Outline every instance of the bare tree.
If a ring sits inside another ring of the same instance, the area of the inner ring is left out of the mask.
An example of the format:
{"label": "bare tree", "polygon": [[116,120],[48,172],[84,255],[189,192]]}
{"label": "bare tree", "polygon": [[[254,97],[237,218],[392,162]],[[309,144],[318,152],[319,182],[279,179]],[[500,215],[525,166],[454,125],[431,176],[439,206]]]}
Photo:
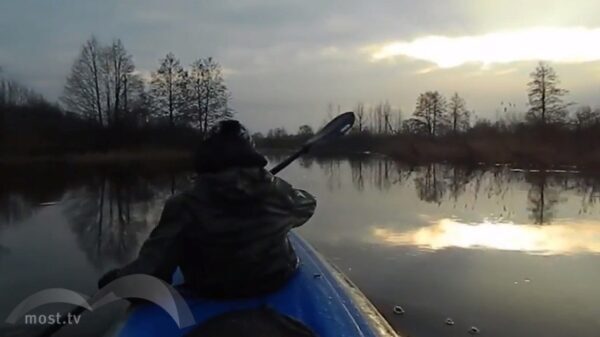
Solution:
{"label": "bare tree", "polygon": [[448,107],[449,115],[451,123],[452,130],[455,134],[460,131],[464,131],[469,128],[470,120],[470,113],[467,109],[465,100],[456,93],[451,97]]}
{"label": "bare tree", "polygon": [[122,118],[121,114],[127,109],[126,105],[128,101],[123,99],[127,98],[128,90],[135,87],[135,83],[130,83],[129,87],[127,82],[133,82],[137,79],[132,78],[135,67],[131,55],[128,54],[121,40],[116,38],[110,46],[103,48],[102,59],[103,59],[102,66],[105,84],[105,97],[107,101],[106,110],[109,115],[109,121],[113,123],[118,124]]}
{"label": "bare tree", "polygon": [[567,114],[567,108],[569,104],[563,102],[562,97],[569,92],[558,87],[560,82],[556,73],[552,67],[546,63],[540,62],[534,71],[530,74],[532,81],[528,83],[528,87],[529,109],[527,113],[527,119],[531,122],[544,124],[551,123],[563,123]]}
{"label": "bare tree", "polygon": [[17,106],[32,105],[40,103],[46,103],[46,102],[42,95],[14,80],[0,77],[0,107],[5,106]]}
{"label": "bare tree", "polygon": [[188,74],[180,64],[180,62],[173,53],[168,53],[165,58],[160,60],[160,66],[158,70],[152,73],[152,77],[150,85],[151,89],[150,91],[154,108],[160,113],[168,115],[170,126],[175,125],[175,121],[184,112],[186,103]]}
{"label": "bare tree", "polygon": [[365,107],[363,103],[359,102],[356,106],[355,111],[356,121],[354,125],[354,130],[359,133],[363,132],[365,128]]}
{"label": "bare tree", "polygon": [[100,88],[101,74],[100,66],[101,62],[101,47],[96,38],[93,36],[86,41],[82,47],[79,55],[73,63],[70,74],[67,79],[61,101],[68,109],[90,119],[95,119],[100,125],[104,124],[103,108],[101,102],[102,93]]}
{"label": "bare tree", "polygon": [[225,84],[222,74],[222,68],[213,58],[210,57],[196,60],[191,66],[190,76],[189,80],[191,89],[190,106],[193,114],[197,116],[196,125],[204,135],[213,123],[218,120],[231,117],[234,112],[228,106],[230,94]]}
{"label": "bare tree", "polygon": [[447,124],[447,106],[445,98],[438,92],[429,91],[419,95],[414,114],[415,118],[425,124],[429,135],[434,136],[439,135],[440,133]]}
{"label": "bare tree", "polygon": [[305,138],[307,139],[313,136],[314,135],[314,131],[312,127],[309,125],[308,125],[304,124],[306,125],[301,125],[298,130],[297,135],[301,137],[301,138]]}
{"label": "bare tree", "polygon": [[70,110],[86,118],[95,120],[101,125],[111,125],[120,121],[122,113],[126,113],[130,97],[139,96],[143,86],[141,79],[135,73],[135,67],[132,57],[127,52],[121,40],[117,39],[107,46],[102,46],[94,36],[84,43],[78,56],[74,62],[66,82],[61,102]]}
{"label": "bare tree", "polygon": [[382,109],[381,107],[383,122],[383,133],[386,134],[390,134],[393,132],[392,121],[392,110],[391,106],[387,100],[386,102],[382,104]]}
{"label": "bare tree", "polygon": [[400,133],[402,130],[403,121],[402,118],[402,110],[399,108],[398,108],[394,124],[394,132],[396,133]]}
{"label": "bare tree", "polygon": [[592,126],[600,123],[600,109],[592,110],[591,106],[580,106],[575,113],[574,120],[573,122],[578,130]]}
{"label": "bare tree", "polygon": [[138,125],[147,123],[149,120],[149,99],[147,94],[145,91],[145,83],[139,74],[134,73],[122,75],[122,88],[120,98],[121,106],[120,113],[122,118],[133,124]]}

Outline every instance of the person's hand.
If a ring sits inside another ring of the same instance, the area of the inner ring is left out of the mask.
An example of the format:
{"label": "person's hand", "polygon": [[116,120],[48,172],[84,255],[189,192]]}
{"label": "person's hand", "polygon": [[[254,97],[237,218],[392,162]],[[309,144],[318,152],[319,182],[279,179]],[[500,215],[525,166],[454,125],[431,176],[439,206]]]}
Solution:
{"label": "person's hand", "polygon": [[98,289],[102,288],[114,280],[119,277],[119,275],[120,269],[116,268],[105,273],[98,281]]}

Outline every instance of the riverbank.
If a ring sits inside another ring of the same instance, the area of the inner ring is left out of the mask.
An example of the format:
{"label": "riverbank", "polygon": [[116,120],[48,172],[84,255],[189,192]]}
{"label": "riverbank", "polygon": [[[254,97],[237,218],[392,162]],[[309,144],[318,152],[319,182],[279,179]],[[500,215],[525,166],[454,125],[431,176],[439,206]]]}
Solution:
{"label": "riverbank", "polygon": [[[429,137],[413,135],[379,135],[359,134],[349,135],[343,138],[312,150],[311,154],[315,156],[348,156],[374,153],[387,156],[409,165],[420,165],[436,163],[447,163],[470,166],[479,165],[506,165],[514,167],[547,169],[562,168],[577,168],[589,170],[600,169],[600,140],[595,134],[568,132],[546,131],[542,132],[500,133],[494,130],[465,135],[437,137]],[[291,145],[289,141],[280,143],[275,140],[268,140],[259,145],[272,151],[282,151],[299,147],[301,143]],[[277,146],[283,143],[287,146]]]}
{"label": "riverbank", "polygon": [[20,155],[16,155],[0,157],[0,166],[10,167],[35,165],[42,164],[68,164],[85,166],[104,165],[177,165],[177,166],[192,162],[193,155],[192,151],[187,150],[167,149],[130,149],[128,150],[120,150],[101,152],[94,152],[75,154],[51,155],[38,155],[34,156]]}
{"label": "riverbank", "polygon": [[[560,168],[576,168],[590,170],[600,169],[600,145],[584,135],[562,134],[554,134],[549,135],[515,134],[477,135],[433,138],[410,135],[396,135],[380,136],[364,134],[353,134],[324,145],[313,148],[310,155],[317,157],[345,157],[369,154],[377,154],[384,155],[409,165],[422,165],[434,163],[448,163],[465,166],[494,165],[500,164],[514,167],[547,169]],[[176,166],[181,167],[192,167],[193,150],[174,147],[142,147],[137,148],[73,154],[28,156],[22,155],[0,156],[0,166],[13,167],[42,164],[69,164],[81,166],[108,165]],[[299,148],[303,143],[303,139],[269,139],[256,142],[261,152],[271,155],[284,155]]]}

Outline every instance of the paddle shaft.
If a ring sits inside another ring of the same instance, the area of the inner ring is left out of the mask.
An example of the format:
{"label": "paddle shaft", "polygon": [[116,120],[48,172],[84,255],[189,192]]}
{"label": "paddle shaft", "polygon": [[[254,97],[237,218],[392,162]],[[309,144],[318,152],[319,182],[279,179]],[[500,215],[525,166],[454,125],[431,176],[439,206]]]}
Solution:
{"label": "paddle shaft", "polygon": [[296,152],[286,159],[280,163],[278,164],[270,170],[271,174],[275,175],[278,173],[290,164],[295,160],[305,153],[307,153],[310,148],[310,146],[304,145],[300,150]]}
{"label": "paddle shaft", "polygon": [[302,147],[302,148],[271,169],[270,172],[274,175],[278,173],[303,154],[307,153],[314,144],[325,142],[331,139],[342,136],[350,130],[354,123],[355,118],[353,112],[347,112],[337,116],[337,117],[332,120],[307,141]]}

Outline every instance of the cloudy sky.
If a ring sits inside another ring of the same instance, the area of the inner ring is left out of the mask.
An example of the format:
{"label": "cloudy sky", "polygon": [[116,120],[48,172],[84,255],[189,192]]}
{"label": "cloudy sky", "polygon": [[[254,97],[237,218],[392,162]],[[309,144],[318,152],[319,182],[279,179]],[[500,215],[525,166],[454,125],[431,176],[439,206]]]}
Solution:
{"label": "cloudy sky", "polygon": [[347,111],[359,100],[370,105],[386,99],[407,116],[412,112],[417,94],[427,90],[438,90],[447,95],[457,92],[466,98],[468,106],[480,117],[496,118],[501,102],[514,102],[519,110],[526,109],[526,85],[529,73],[540,58],[551,61],[560,76],[563,86],[571,91],[569,99],[580,104],[600,106],[600,0],[513,0],[493,1],[471,0],[386,0],[378,1],[346,0],[324,1],[257,0],[173,1],[143,0],[1,0],[0,5],[0,65],[8,75],[34,88],[53,100],[60,96],[66,75],[83,42],[93,34],[105,42],[119,37],[133,56],[138,70],[147,73],[156,68],[160,58],[172,50],[185,65],[200,57],[213,56],[223,65],[239,118],[253,130],[262,131],[281,125],[293,131],[304,122],[318,127],[325,117],[329,101]]}

